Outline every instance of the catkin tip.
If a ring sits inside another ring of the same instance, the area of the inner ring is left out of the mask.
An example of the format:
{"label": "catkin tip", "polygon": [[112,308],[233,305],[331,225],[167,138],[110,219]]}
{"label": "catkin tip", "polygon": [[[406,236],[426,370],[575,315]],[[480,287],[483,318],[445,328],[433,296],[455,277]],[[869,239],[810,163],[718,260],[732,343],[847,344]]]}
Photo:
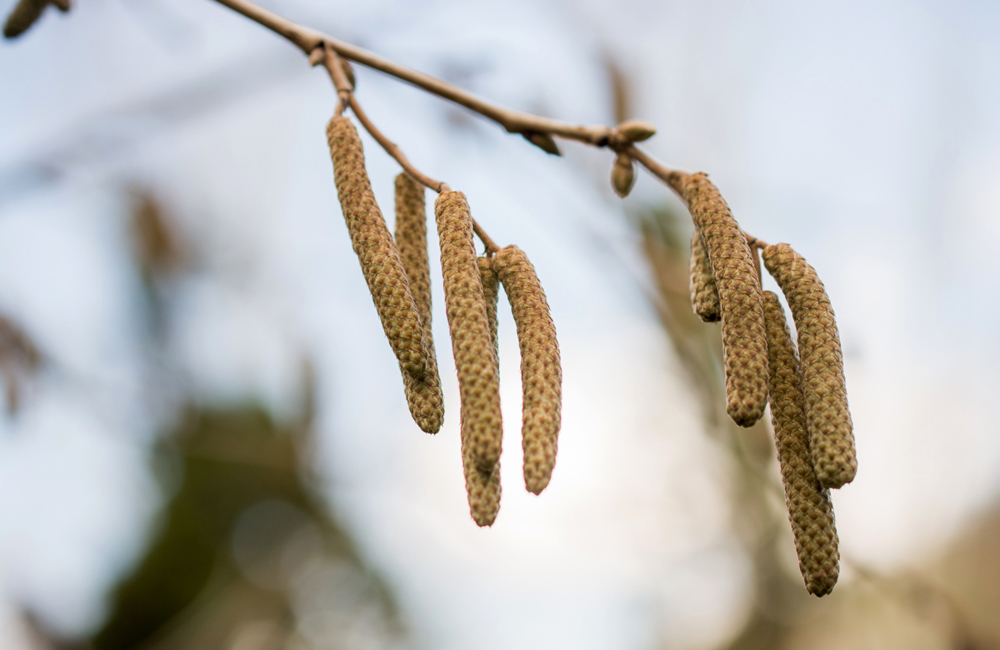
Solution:
{"label": "catkin tip", "polygon": [[16,38],[24,33],[33,26],[42,14],[48,4],[48,0],[20,0],[10,12],[4,25],[3,32],[5,38],[12,39]]}
{"label": "catkin tip", "polygon": [[711,323],[719,321],[721,317],[721,310],[719,294],[710,262],[700,233],[696,227],[692,237],[691,246],[690,273],[690,290],[693,310],[703,322]]}
{"label": "catkin tip", "polygon": [[479,527],[488,527],[493,525],[499,512],[501,496],[500,471],[499,463],[488,471],[482,472],[469,458],[465,463],[466,488],[471,517]]}

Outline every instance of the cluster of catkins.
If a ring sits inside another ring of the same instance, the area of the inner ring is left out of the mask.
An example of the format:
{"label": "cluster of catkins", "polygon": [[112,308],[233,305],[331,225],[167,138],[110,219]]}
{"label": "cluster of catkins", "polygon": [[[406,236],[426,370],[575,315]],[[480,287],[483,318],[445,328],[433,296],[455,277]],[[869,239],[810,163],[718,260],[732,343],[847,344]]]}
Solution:
{"label": "cluster of catkins", "polygon": [[833,311],[826,292],[814,269],[786,243],[767,246],[762,251],[763,264],[782,290],[792,313],[799,344],[793,342],[779,298],[769,290],[762,293],[756,257],[757,246],[751,247],[716,187],[702,173],[686,176],[678,189],[695,222],[691,261],[690,287],[694,311],[705,322],[721,321],[728,415],[740,426],[749,427],[762,417],[768,399],[788,513],[801,570],[808,592],[821,597],[831,592],[839,574],[838,538],[829,490],[853,481],[857,467],[851,419],[848,409],[841,347]]}
{"label": "cluster of catkins", "polygon": [[[461,453],[471,516],[480,527],[494,523],[500,504],[500,460],[502,441],[497,334],[497,309],[500,284],[510,302],[520,344],[523,397],[522,434],[525,484],[529,491],[538,495],[548,484],[554,467],[561,416],[561,366],[556,334],[546,298],[531,262],[520,248],[511,245],[487,257],[476,256],[470,208],[462,192],[442,191],[435,204],[446,308],[458,378],[461,406]],[[404,171],[395,180],[396,235],[390,233],[374,197],[366,170],[362,143],[350,118],[336,115],[328,124],[327,133],[333,162],[336,188],[350,236],[384,329],[400,367],[408,407],[417,425],[428,434],[440,431],[444,416],[444,404],[431,327],[431,297],[424,188]]]}

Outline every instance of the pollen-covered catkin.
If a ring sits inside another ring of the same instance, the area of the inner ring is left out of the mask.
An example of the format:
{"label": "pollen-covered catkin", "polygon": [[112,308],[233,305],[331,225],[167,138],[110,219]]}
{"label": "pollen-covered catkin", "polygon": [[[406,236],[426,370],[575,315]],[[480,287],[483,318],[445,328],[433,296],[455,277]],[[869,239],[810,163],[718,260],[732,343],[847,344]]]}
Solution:
{"label": "pollen-covered catkin", "polygon": [[498,334],[498,309],[499,287],[499,278],[492,266],[492,259],[485,257],[478,257],[477,262],[482,284],[493,351],[498,367],[499,363]]}
{"label": "pollen-covered catkin", "polygon": [[406,173],[400,173],[395,180],[395,239],[399,254],[420,319],[427,365],[423,378],[415,377],[404,370],[402,374],[408,407],[414,420],[422,430],[428,433],[437,433],[442,426],[444,415],[444,403],[432,333],[432,303],[428,253],[425,196],[424,187]]}
{"label": "pollen-covered catkin", "polygon": [[767,403],[767,353],[760,284],[746,239],[718,190],[702,172],[687,177],[682,186],[682,195],[701,234],[711,265],[720,300],[728,415],[740,426],[749,427],[760,419]]}
{"label": "pollen-covered catkin", "polygon": [[494,256],[493,267],[497,273],[510,303],[520,344],[523,405],[522,441],[524,457],[524,478],[527,490],[538,495],[549,483],[556,459],[558,438],[561,422],[561,395],[562,379],[560,355],[555,328],[545,295],[533,266],[523,251],[515,246],[508,246]]}
{"label": "pollen-covered catkin", "polygon": [[718,289],[713,275],[712,268],[699,231],[695,228],[691,244],[690,277],[690,288],[693,310],[705,322],[717,322],[721,317],[721,310]]}
{"label": "pollen-covered catkin", "polygon": [[5,38],[12,39],[18,37],[32,27],[44,11],[49,3],[48,0],[19,0],[9,14],[5,23],[3,33]]}
{"label": "pollen-covered catkin", "polygon": [[[472,518],[480,527],[492,525],[499,511],[501,494],[500,471],[500,462],[496,464],[489,473],[479,469],[473,457],[471,445],[463,444],[462,455],[468,501]],[[499,280],[491,265],[491,259],[480,256],[477,260],[482,285],[495,364],[498,373],[498,345],[497,332],[498,328],[497,309],[499,290]],[[464,408],[461,413],[464,419]]]}
{"label": "pollen-covered catkin", "polygon": [[502,422],[500,406],[499,379],[491,341],[487,310],[472,234],[471,216],[466,198],[461,192],[449,191],[440,194],[434,204],[439,238],[446,308],[458,378],[461,403],[461,433],[463,450],[468,450],[477,470],[489,476],[499,461],[502,445]]}
{"label": "pollen-covered catkin", "polygon": [[770,367],[770,399],[772,424],[787,508],[800,568],[807,589],[812,595],[823,596],[831,592],[839,576],[839,552],[834,513],[829,491],[820,484],[813,469],[806,426],[805,407],[798,356],[777,295],[766,290],[763,295]]}
{"label": "pollen-covered catkin", "polygon": [[348,118],[336,115],[328,124],[327,133],[333,162],[337,192],[353,245],[386,335],[399,362],[405,371],[418,378],[423,377],[427,365],[420,319],[396,246],[375,200],[365,168],[362,144],[355,128]]}
{"label": "pollen-covered catkin", "polygon": [[762,255],[765,266],[781,288],[790,307],[797,331],[802,370],[809,444],[815,470],[821,484],[830,488],[838,488],[854,479],[857,469],[857,463],[851,417],[848,407],[841,346],[833,310],[828,296],[814,269],[787,244],[781,243],[766,247]]}

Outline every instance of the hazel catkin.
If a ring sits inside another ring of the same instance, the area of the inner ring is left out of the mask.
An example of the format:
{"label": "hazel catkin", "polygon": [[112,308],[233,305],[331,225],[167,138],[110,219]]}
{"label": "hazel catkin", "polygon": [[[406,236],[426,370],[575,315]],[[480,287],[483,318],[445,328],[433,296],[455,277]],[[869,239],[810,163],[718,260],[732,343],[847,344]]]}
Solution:
{"label": "hazel catkin", "polygon": [[444,403],[432,333],[432,303],[428,253],[425,196],[424,187],[405,172],[395,178],[395,239],[400,259],[407,277],[408,285],[420,319],[427,365],[423,378],[418,378],[403,369],[402,373],[406,398],[411,415],[420,428],[427,433],[437,433],[442,426],[444,415]]}
{"label": "hazel catkin", "polygon": [[463,468],[466,485],[467,497],[472,518],[479,527],[492,526],[498,514],[501,500],[500,463],[496,463],[489,472],[484,472],[478,468],[469,447],[464,447],[462,451],[463,461]]}
{"label": "hazel catkin", "polygon": [[681,193],[701,234],[711,265],[720,300],[721,323],[727,399],[727,413],[739,426],[750,427],[762,416],[767,402],[767,353],[760,284],[746,239],[718,190],[702,172],[685,177]]}
{"label": "hazel catkin", "polygon": [[502,420],[500,408],[499,378],[491,340],[486,304],[472,235],[471,216],[466,198],[461,192],[447,191],[437,197],[435,208],[440,247],[446,310],[452,341],[452,347],[457,371],[461,404],[461,435],[464,454],[469,453],[477,470],[489,477],[499,461],[502,447]]}
{"label": "hazel catkin", "polygon": [[32,27],[39,18],[49,4],[49,0],[19,0],[8,16],[4,26],[3,33],[5,38],[12,39],[18,37]]}
{"label": "hazel catkin", "polygon": [[499,364],[498,333],[498,314],[499,278],[492,266],[492,259],[487,257],[478,257],[477,262],[483,289],[484,298],[493,352],[498,368]]}
{"label": "hazel catkin", "polygon": [[523,251],[515,246],[508,246],[494,256],[493,265],[508,297],[517,330],[521,356],[521,372],[523,399],[522,443],[524,456],[524,477],[526,488],[534,494],[540,494],[549,483],[556,459],[558,438],[561,422],[561,395],[562,379],[560,355],[555,328],[545,295],[533,266]]}
{"label": "hazel catkin", "polygon": [[718,289],[712,272],[712,268],[699,231],[696,227],[692,237],[691,248],[690,271],[690,288],[693,311],[705,322],[716,322],[721,319],[719,296]]}
{"label": "hazel catkin", "polygon": [[[492,525],[499,511],[501,495],[500,470],[499,462],[487,473],[478,468],[471,452],[471,446],[465,445],[463,449],[463,468],[470,513],[474,521],[481,527]],[[498,345],[497,332],[498,328],[497,309],[499,290],[499,280],[491,265],[491,259],[480,256],[477,260],[484,295],[494,358],[498,368]]]}
{"label": "hazel catkin", "polygon": [[336,187],[355,253],[357,254],[385,333],[400,364],[406,372],[417,378],[424,377],[427,364],[420,318],[408,285],[407,277],[394,242],[375,200],[365,168],[362,143],[354,126],[348,118],[336,115],[328,124],[327,133],[333,162]]}
{"label": "hazel catkin", "polygon": [[851,418],[848,407],[841,346],[833,309],[824,287],[813,268],[787,244],[780,243],[765,248],[762,255],[765,266],[781,288],[790,307],[797,331],[806,407],[806,418],[810,449],[815,470],[821,484],[830,488],[838,488],[854,479],[857,469],[857,462]]}
{"label": "hazel catkin", "polygon": [[787,508],[800,568],[807,589],[812,595],[823,596],[831,592],[839,576],[839,552],[834,513],[829,491],[821,485],[813,468],[806,425],[805,407],[798,356],[777,295],[766,290],[763,295],[770,368],[770,401],[773,430]]}

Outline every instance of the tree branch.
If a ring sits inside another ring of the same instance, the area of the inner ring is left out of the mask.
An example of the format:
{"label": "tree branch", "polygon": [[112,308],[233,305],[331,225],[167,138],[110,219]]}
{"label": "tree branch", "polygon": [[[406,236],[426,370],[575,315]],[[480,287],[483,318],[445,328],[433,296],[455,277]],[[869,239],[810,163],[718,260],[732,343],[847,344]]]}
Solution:
{"label": "tree branch", "polygon": [[527,134],[534,132],[545,133],[598,146],[605,146],[611,137],[613,129],[599,125],[587,126],[573,124],[516,111],[497,105],[439,79],[393,62],[361,48],[300,25],[266,10],[247,0],[215,0],[219,3],[245,16],[291,41],[307,55],[325,43],[331,47],[342,57],[382,72],[463,106],[499,124],[508,132]]}
{"label": "tree branch", "polygon": [[[550,153],[557,153],[554,142],[544,136],[554,136],[577,141],[597,147],[608,147],[617,152],[627,154],[668,186],[683,199],[681,188],[688,174],[667,167],[623,137],[617,129],[600,125],[578,125],[513,110],[490,102],[444,81],[388,60],[364,49],[295,23],[260,7],[249,0],[214,0],[290,40],[316,63],[316,50],[328,48],[341,57],[380,71],[398,79],[412,84],[428,92],[461,105],[497,123],[509,132],[522,134],[529,141]],[[359,111],[354,111],[370,134],[416,179],[431,189],[440,190],[430,183],[437,182],[415,170],[399,149],[374,128]],[[492,242],[478,225],[474,224],[489,253]],[[333,68],[328,64],[331,76],[335,75]],[[747,241],[758,241],[748,234]],[[340,95],[340,84],[334,77]]]}

